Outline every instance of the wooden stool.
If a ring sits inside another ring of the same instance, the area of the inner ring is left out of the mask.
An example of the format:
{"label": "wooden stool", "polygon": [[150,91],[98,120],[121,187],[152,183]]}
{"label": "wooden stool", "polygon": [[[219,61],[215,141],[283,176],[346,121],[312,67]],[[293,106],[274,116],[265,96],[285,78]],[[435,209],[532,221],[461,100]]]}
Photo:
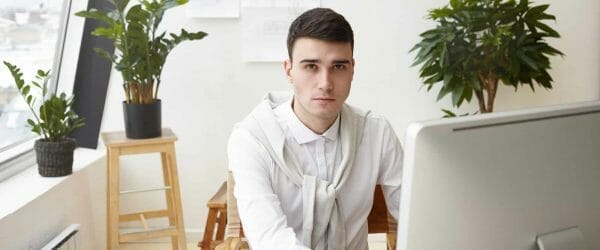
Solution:
{"label": "wooden stool", "polygon": [[[198,247],[202,250],[215,249],[216,246],[222,242],[223,242],[226,224],[227,212],[227,185],[224,181],[218,190],[208,202],[207,206],[209,209],[204,233],[203,240],[198,243]],[[216,228],[216,235],[214,235],[214,232]]]}
{"label": "wooden stool", "polygon": [[[177,139],[174,133],[168,128],[163,128],[161,137],[146,139],[127,139],[124,132],[116,132],[102,133],[102,138],[107,150],[107,245],[107,249],[117,249],[120,243],[160,237],[171,237],[172,249],[186,249],[186,244],[181,203],[176,162],[174,143]],[[164,187],[160,187],[136,190],[120,191],[119,171],[120,171],[119,156],[124,155],[151,153],[159,152],[161,155]],[[119,195],[122,194],[143,192],[165,190],[167,209],[141,212],[121,215],[119,213]],[[124,234],[119,232],[119,222],[139,220],[146,230]],[[146,219],[168,217],[170,227],[162,229],[148,229]]]}

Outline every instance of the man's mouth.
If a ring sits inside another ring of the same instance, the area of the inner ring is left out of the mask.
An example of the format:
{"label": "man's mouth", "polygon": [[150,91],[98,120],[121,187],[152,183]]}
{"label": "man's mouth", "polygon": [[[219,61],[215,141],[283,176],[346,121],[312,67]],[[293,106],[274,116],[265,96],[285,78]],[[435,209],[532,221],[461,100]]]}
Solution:
{"label": "man's mouth", "polygon": [[334,98],[322,97],[317,97],[313,98],[313,100],[320,101],[335,101],[335,99]]}

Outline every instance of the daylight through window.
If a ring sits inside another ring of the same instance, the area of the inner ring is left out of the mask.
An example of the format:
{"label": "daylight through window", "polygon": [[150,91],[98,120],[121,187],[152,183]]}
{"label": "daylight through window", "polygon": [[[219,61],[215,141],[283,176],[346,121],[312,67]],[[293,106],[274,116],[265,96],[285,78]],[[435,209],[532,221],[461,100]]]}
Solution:
{"label": "daylight through window", "polygon": [[[21,0],[17,1],[0,1],[0,61],[7,61],[21,68],[27,82],[32,80],[37,69],[47,70],[52,69],[57,43],[59,36],[62,11],[64,0]],[[5,150],[21,142],[34,137],[27,125],[27,119],[32,117],[25,102],[18,92],[11,75],[4,65],[0,63],[0,152]]]}

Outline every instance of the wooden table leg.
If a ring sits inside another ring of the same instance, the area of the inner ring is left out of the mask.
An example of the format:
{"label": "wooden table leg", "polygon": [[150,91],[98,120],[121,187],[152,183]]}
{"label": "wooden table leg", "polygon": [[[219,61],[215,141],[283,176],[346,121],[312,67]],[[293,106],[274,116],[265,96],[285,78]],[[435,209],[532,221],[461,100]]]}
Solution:
{"label": "wooden table leg", "polygon": [[107,211],[107,248],[110,250],[114,250],[118,249],[119,241],[119,171],[119,159],[120,153],[118,149],[112,148],[108,148],[107,175],[107,179],[108,183],[107,188],[107,204],[108,202]]}
{"label": "wooden table leg", "polygon": [[167,156],[170,173],[171,178],[173,201],[175,216],[177,224],[178,236],[178,241],[181,249],[187,249],[186,244],[183,215],[181,203],[180,190],[178,179],[177,166],[176,162],[175,149],[173,144],[170,144],[167,148]]}

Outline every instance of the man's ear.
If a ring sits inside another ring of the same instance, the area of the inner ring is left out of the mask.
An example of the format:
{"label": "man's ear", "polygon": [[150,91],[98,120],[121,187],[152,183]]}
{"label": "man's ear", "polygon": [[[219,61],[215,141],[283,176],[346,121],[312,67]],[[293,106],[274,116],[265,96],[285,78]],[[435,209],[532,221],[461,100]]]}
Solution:
{"label": "man's ear", "polygon": [[352,76],[351,81],[353,80],[355,65],[355,60],[356,59],[352,58],[351,62]]}
{"label": "man's ear", "polygon": [[292,61],[291,63],[290,59],[286,59],[283,63],[284,71],[286,75],[291,84],[291,77]]}

